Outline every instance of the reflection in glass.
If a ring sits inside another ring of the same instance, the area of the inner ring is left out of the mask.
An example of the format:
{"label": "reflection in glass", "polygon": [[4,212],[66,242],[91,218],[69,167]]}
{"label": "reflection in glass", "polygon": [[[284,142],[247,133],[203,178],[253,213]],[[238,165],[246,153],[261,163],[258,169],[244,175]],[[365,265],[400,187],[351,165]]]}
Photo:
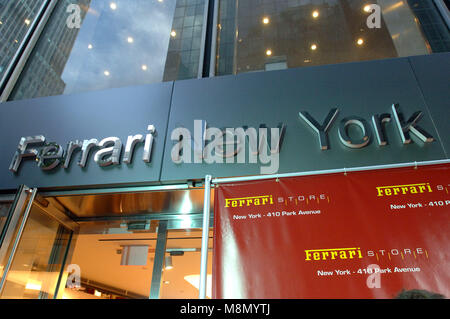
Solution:
{"label": "reflection in glass", "polygon": [[[199,295],[200,272],[201,260],[201,230],[192,230],[169,230],[168,237],[166,248],[165,265],[163,272],[160,294],[160,299],[198,299]],[[208,298],[212,298],[212,262],[213,232],[210,228],[208,247],[207,289],[206,294]],[[169,262],[172,267],[167,267]]]}
{"label": "reflection in glass", "polygon": [[[60,0],[55,8],[10,98],[14,100],[111,88],[198,77],[199,64],[205,6],[205,0],[118,0],[113,2],[102,0]],[[78,4],[81,10],[81,28],[70,28],[68,22],[71,13],[66,11],[70,4]]]}
{"label": "reflection in glass", "polygon": [[[258,0],[219,0],[219,14],[216,71],[217,75],[300,67],[409,56],[450,51],[450,33],[432,0],[381,0],[368,2],[364,0],[321,1],[303,0],[267,0],[263,2]],[[370,28],[366,21],[373,18],[374,12],[367,3],[380,5],[381,10],[379,28]]]}
{"label": "reflection in glass", "polygon": [[143,222],[118,221],[102,222],[90,222],[80,223],[80,232],[76,240],[72,257],[71,263],[80,266],[80,287],[66,287],[62,294],[62,299],[149,299],[156,243],[156,234],[157,220],[147,224]]}
{"label": "reflection in glass", "polygon": [[1,299],[42,299],[53,298],[55,292],[64,258],[65,253],[68,246],[71,232],[62,226],[55,220],[51,218],[38,207],[33,205],[14,257],[13,262],[7,275],[5,285],[1,295]]}
{"label": "reflection in glass", "polygon": [[3,232],[3,229],[8,216],[11,205],[11,203],[1,203],[0,201],[0,234],[4,233]]}
{"label": "reflection in glass", "polygon": [[0,69],[0,78],[2,77],[13,57],[19,47],[22,40],[23,40],[39,10],[44,2],[44,0],[0,0]]}

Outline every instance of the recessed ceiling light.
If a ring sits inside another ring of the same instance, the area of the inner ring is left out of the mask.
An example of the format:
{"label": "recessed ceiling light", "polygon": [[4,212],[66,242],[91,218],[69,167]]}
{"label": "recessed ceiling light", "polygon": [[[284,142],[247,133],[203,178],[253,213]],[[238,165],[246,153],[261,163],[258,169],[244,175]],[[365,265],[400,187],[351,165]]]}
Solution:
{"label": "recessed ceiling light", "polygon": [[267,56],[271,56],[272,54],[272,52],[269,48],[267,51],[266,49],[266,54]]}
{"label": "recessed ceiling light", "polygon": [[262,21],[264,25],[265,24],[269,24],[270,23],[270,19],[268,17],[264,17]]}
{"label": "recessed ceiling light", "polygon": [[311,46],[311,50],[316,50],[317,49],[317,45],[316,44],[312,44]]}
{"label": "recessed ceiling light", "polygon": [[117,8],[117,4],[114,2],[112,2],[110,3],[110,7],[112,10],[116,10]]}
{"label": "recessed ceiling light", "polygon": [[28,19],[25,19],[24,23],[27,25],[28,25],[32,22]]}
{"label": "recessed ceiling light", "polygon": [[367,6],[364,6],[363,10],[366,12],[370,12],[371,10],[371,6],[369,5],[365,5]]}
{"label": "recessed ceiling light", "polygon": [[127,40],[128,43],[133,43],[134,41],[133,37],[128,37]]}
{"label": "recessed ceiling light", "polygon": [[105,70],[104,73],[105,76],[110,76],[110,72],[107,70]]}
{"label": "recessed ceiling light", "polygon": [[141,66],[142,70],[145,71],[148,69],[147,64],[146,66],[145,64]]}
{"label": "recessed ceiling light", "polygon": [[170,34],[172,37],[176,37],[177,34],[176,33],[173,29]]}
{"label": "recessed ceiling light", "polygon": [[359,45],[363,45],[364,44],[364,40],[361,38],[360,37],[357,41],[358,46]]}
{"label": "recessed ceiling light", "polygon": [[88,48],[90,51],[93,47],[93,45],[91,44],[90,45],[89,43]]}
{"label": "recessed ceiling light", "polygon": [[315,10],[315,12],[314,10],[312,14],[313,18],[318,18],[319,16],[319,11]]}

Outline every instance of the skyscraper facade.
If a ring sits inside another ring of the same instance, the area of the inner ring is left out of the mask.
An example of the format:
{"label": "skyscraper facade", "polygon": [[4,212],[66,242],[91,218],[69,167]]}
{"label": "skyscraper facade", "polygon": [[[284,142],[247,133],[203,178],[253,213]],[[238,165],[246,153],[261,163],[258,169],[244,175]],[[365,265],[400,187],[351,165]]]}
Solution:
{"label": "skyscraper facade", "polygon": [[[41,41],[34,51],[34,62],[29,64],[27,71],[21,78],[22,85],[16,89],[13,93],[14,98],[19,99],[30,97],[54,95],[63,94],[66,84],[62,77],[66,64],[69,58],[80,29],[78,28],[68,28],[67,23],[68,16],[65,13],[66,7],[72,3],[70,0],[61,0],[58,5],[54,17],[46,27],[45,34],[46,41]],[[83,19],[89,7],[91,0],[83,0],[78,3],[84,10],[80,11],[80,19]]]}
{"label": "skyscraper facade", "polygon": [[0,48],[0,76],[2,76],[7,67],[18,48],[20,43],[24,37],[37,13],[44,2],[43,0],[30,1],[22,0],[13,1],[7,0],[0,0],[0,43],[2,44]]}
{"label": "skyscraper facade", "polygon": [[[218,37],[217,64],[217,74],[235,74],[244,72],[266,70],[276,68],[288,68],[381,59],[425,54],[448,51],[448,29],[431,1],[379,1],[375,4],[379,9],[369,7],[367,1],[358,0],[354,1],[265,1],[251,0],[247,1],[223,0],[220,4],[220,16]],[[372,27],[371,22],[378,21],[378,26]]]}

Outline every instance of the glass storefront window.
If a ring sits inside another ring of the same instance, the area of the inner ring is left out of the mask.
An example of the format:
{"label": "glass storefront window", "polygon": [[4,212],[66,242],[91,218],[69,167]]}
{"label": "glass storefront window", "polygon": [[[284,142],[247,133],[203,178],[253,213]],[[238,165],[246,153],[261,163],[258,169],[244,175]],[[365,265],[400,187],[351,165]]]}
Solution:
{"label": "glass storefront window", "polygon": [[0,41],[1,45],[0,50],[0,78],[4,75],[12,59],[29,29],[32,23],[45,1],[43,0],[0,0]]}
{"label": "glass storefront window", "polygon": [[200,64],[205,11],[205,0],[60,0],[57,4],[9,99],[15,100],[54,95],[77,93],[85,91],[138,85],[180,79],[194,78],[198,76]]}
{"label": "glass storefront window", "polygon": [[82,223],[76,242],[70,263],[78,266],[80,271],[80,287],[65,287],[61,297],[63,299],[147,299],[150,294],[154,261],[155,257],[156,233],[157,222],[152,224],[149,229],[131,230],[121,226],[122,222],[94,222]]}
{"label": "glass storefront window", "polygon": [[[165,256],[165,262],[162,279],[160,299],[197,299],[199,296],[200,272],[201,264],[201,230],[182,230],[178,229],[169,231]],[[213,238],[213,231],[210,227],[208,246],[207,289],[206,294],[207,298],[212,299],[212,260]]]}
{"label": "glass storefront window", "polygon": [[[432,0],[421,1],[413,0],[380,0],[376,1],[356,0],[328,1],[294,0],[220,0],[218,24],[216,74],[219,75],[320,65],[419,55],[450,51],[450,34]],[[377,5],[373,9],[369,4]]]}
{"label": "glass storefront window", "polygon": [[6,277],[5,285],[1,294],[0,298],[5,299],[51,299],[54,295],[63,263],[65,252],[69,243],[70,235],[70,231],[62,226],[55,220],[51,218],[39,207],[33,205],[14,257],[11,267]]}

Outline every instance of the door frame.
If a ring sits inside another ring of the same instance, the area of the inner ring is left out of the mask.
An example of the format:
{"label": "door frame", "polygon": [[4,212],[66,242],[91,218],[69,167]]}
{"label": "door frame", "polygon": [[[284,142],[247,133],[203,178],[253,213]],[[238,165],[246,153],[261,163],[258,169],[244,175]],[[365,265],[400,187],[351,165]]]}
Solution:
{"label": "door frame", "polygon": [[[0,280],[0,295],[2,294],[10,268],[14,259],[15,254],[24,230],[26,224],[37,192],[37,188],[31,189],[23,185],[22,185],[19,190],[10,211],[8,218],[11,218],[6,227],[5,237],[0,248],[0,258],[5,258],[11,243],[13,240],[11,251],[4,267],[2,276]],[[13,242],[14,235],[16,228],[16,226],[19,221],[22,210],[23,215],[16,235]],[[23,212],[23,209],[28,198],[28,202]]]}
{"label": "door frame", "polygon": [[[0,241],[0,256],[7,253],[22,212],[27,199],[27,193],[33,192],[33,198],[28,202],[20,228],[20,233],[15,237],[14,248],[8,259],[8,264],[0,281],[0,294],[1,294],[18,245],[28,218],[32,205],[36,205],[50,217],[56,220],[63,226],[72,231],[69,243],[64,254],[63,263],[61,268],[53,298],[57,299],[59,294],[64,290],[60,288],[66,285],[62,281],[67,265],[71,260],[80,228],[78,222],[101,221],[112,221],[112,217],[86,217],[74,218],[66,212],[62,212],[57,207],[52,207],[44,197],[72,196],[87,195],[96,195],[116,193],[131,193],[161,191],[184,190],[203,188],[203,182],[194,186],[191,183],[164,185],[130,187],[85,189],[67,189],[55,191],[32,189],[24,185],[20,187],[16,195],[8,217],[11,221],[5,227],[5,234],[0,240],[4,237],[9,240]],[[162,274],[166,252],[167,235],[169,230],[178,229],[185,229],[186,217],[190,218],[190,224],[189,228],[202,229],[204,225],[204,215],[200,213],[189,214],[173,213],[163,214],[141,214],[114,218],[114,220],[135,219],[158,220],[157,243],[155,252],[149,299],[158,299],[160,294],[162,279]],[[207,232],[213,225],[213,212],[209,217],[209,226]]]}

